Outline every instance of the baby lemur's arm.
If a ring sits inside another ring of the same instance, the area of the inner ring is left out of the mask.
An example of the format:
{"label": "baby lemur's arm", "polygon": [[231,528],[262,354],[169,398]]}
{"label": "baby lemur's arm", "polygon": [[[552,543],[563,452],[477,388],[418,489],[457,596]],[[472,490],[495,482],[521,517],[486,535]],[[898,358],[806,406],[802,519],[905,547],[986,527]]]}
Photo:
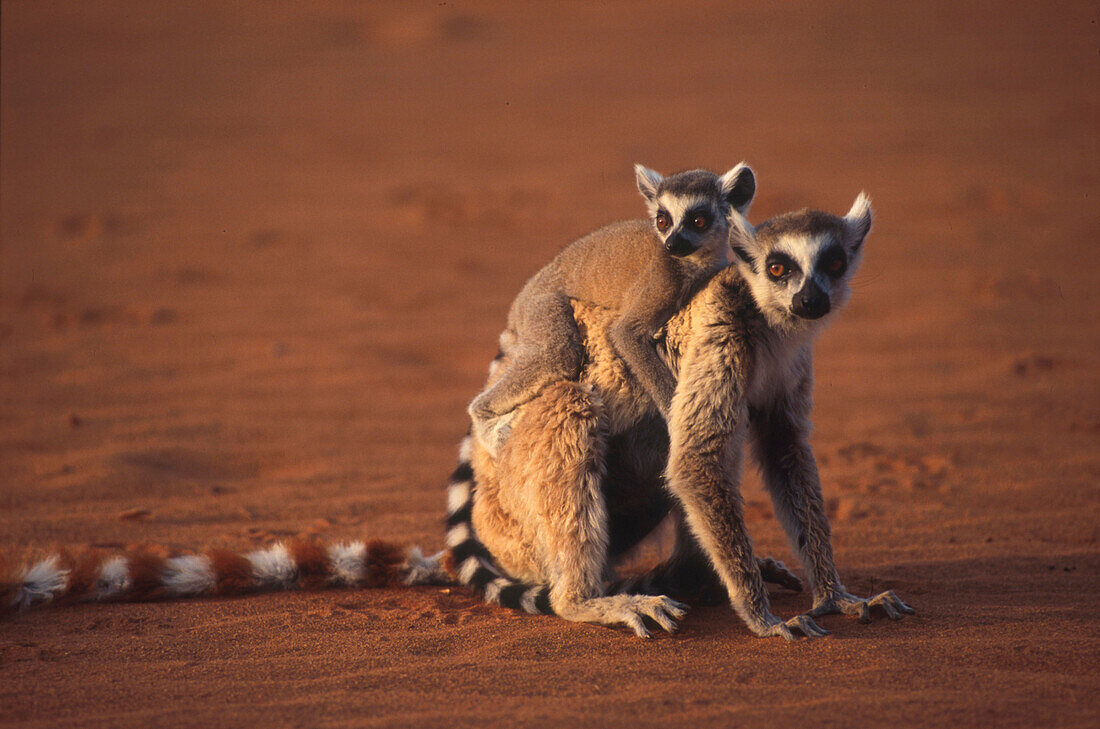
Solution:
{"label": "baby lemur's arm", "polygon": [[674,313],[684,304],[696,287],[679,262],[666,256],[656,256],[645,273],[625,299],[620,315],[609,332],[613,346],[631,373],[655,402],[663,417],[667,420],[673,395],[676,388],[676,378],[658,354],[656,335]]}

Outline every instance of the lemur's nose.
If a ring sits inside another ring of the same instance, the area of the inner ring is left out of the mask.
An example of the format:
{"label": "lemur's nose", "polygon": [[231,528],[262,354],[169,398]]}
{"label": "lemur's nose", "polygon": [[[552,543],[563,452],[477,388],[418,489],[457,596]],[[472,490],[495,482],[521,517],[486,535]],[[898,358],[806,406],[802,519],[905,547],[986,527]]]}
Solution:
{"label": "lemur's nose", "polygon": [[811,282],[801,291],[794,296],[791,307],[794,314],[804,319],[817,319],[828,313],[831,307],[829,298],[821,289]]}
{"label": "lemur's nose", "polygon": [[675,233],[668,238],[665,244],[666,250],[672,255],[678,257],[686,256],[694,251],[695,247],[689,239],[680,233]]}

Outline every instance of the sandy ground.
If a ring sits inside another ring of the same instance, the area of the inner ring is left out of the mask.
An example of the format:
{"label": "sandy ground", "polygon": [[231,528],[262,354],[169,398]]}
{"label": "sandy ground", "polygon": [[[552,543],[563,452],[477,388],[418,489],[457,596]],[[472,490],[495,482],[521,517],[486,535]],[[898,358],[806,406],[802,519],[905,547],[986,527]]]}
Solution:
{"label": "sandy ground", "polygon": [[[915,3],[863,8],[825,2],[788,12],[729,2],[496,4],[473,2],[367,4],[211,3],[155,9],[150,3],[2,3],[2,216],[0,236],[0,550],[19,555],[54,548],[153,542],[173,548],[252,548],[283,536],[382,537],[439,548],[444,481],[513,294],[565,242],[610,220],[642,215],[629,166],[727,168],[744,157],[760,175],[753,220],[806,204],[842,213],[862,187],[873,193],[878,216],[851,306],[818,345],[816,440],[842,575],[855,592],[893,588],[920,611],[900,623],[824,618],[832,638],[794,644],[753,639],[728,608],[695,609],[678,635],[643,643],[623,631],[512,614],[439,589],[312,593],[39,610],[0,623],[0,724],[7,726],[732,726],[1097,726],[1100,722],[1100,491],[1100,313],[1097,17],[1095,5]],[[754,480],[745,486],[752,534],[761,552],[789,556],[764,494]],[[807,596],[774,592],[776,612],[790,616],[809,607]]]}

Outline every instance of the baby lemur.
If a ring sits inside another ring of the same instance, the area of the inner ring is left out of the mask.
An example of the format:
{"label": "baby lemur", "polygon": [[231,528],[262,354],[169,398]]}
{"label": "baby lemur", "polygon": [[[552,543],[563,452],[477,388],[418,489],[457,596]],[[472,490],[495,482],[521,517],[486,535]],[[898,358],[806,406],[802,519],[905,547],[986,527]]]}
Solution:
{"label": "baby lemur", "polygon": [[[830,533],[809,434],[812,427],[812,341],[848,297],[850,280],[859,263],[872,216],[868,200],[862,194],[845,217],[805,210],[780,216],[753,229],[738,215],[730,216],[737,264],[720,271],[668,323],[660,351],[678,380],[666,427],[657,406],[615,352],[616,313],[576,300],[571,307],[587,352],[579,381],[558,380],[518,409],[512,433],[496,456],[467,436],[448,494],[448,542],[451,566],[462,582],[483,591],[487,600],[532,613],[555,614],[569,620],[625,625],[648,637],[647,619],[670,631],[683,614],[683,606],[666,597],[676,585],[713,578],[751,631],[759,636],[825,635],[812,617],[841,612],[866,620],[873,605],[895,619],[913,611],[890,591],[866,599],[847,593],[834,565]],[[784,621],[771,612],[763,580],[789,583],[791,577],[780,564],[756,558],[745,527],[739,486],[745,446],[750,443],[777,515],[810,582],[814,602],[809,612]],[[610,580],[613,558],[645,536],[671,510],[678,519],[678,540],[673,558],[629,589]],[[505,376],[510,363],[506,352],[491,376]]]}
{"label": "baby lemur", "polygon": [[526,283],[510,309],[506,331],[501,338],[501,352],[509,357],[510,365],[500,378],[472,401],[469,410],[475,436],[494,455],[508,435],[515,408],[535,397],[548,383],[577,379],[584,360],[584,344],[576,327],[571,302],[578,299],[615,311],[618,315],[609,335],[617,353],[663,414],[667,414],[676,381],[656,352],[655,334],[712,274],[729,263],[729,217],[732,211],[745,214],[757,188],[753,171],[743,162],[720,176],[704,170],[692,170],[665,177],[640,165],[635,166],[637,187],[647,203],[650,219],[613,223],[570,244]]}

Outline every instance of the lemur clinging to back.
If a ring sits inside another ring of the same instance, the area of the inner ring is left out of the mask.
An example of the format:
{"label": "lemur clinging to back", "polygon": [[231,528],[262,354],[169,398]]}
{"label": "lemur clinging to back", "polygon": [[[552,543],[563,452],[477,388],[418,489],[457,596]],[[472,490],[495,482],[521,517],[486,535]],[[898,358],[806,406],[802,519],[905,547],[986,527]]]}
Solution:
{"label": "lemur clinging to back", "polygon": [[510,355],[510,367],[475,399],[469,407],[475,437],[494,455],[506,438],[515,408],[533,398],[545,386],[556,381],[577,379],[583,363],[584,343],[579,336],[570,301],[581,300],[619,312],[609,336],[622,360],[663,414],[667,415],[676,381],[656,352],[654,336],[710,276],[730,261],[728,218],[731,212],[746,213],[755,193],[755,176],[743,162],[720,176],[701,169],[665,176],[635,164],[636,183],[647,205],[651,220],[614,223],[572,243],[527,281],[510,308],[507,328],[501,339],[501,351]]}
{"label": "lemur clinging to back", "polygon": [[[878,606],[894,619],[914,611],[889,591],[865,600],[849,594],[838,578],[809,432],[811,428],[813,339],[846,300],[871,222],[870,202],[862,193],[845,217],[805,210],[776,217],[754,230],[737,215],[731,216],[737,264],[721,271],[668,323],[661,352],[678,379],[665,430],[660,409],[617,355],[613,337],[615,314],[586,302],[571,303],[588,355],[579,381],[559,381],[519,408],[510,437],[496,456],[468,436],[448,494],[450,559],[461,581],[484,591],[488,600],[529,612],[555,614],[570,620],[626,625],[647,637],[646,618],[671,631],[685,607],[663,595],[611,594],[632,588],[659,593],[715,574],[734,609],[757,636],[825,635],[812,618],[837,611],[869,619],[870,606]],[[739,483],[744,445],[750,439],[777,514],[810,581],[814,601],[809,613],[784,621],[771,613],[762,580],[793,584],[782,564],[755,558],[743,521]],[[612,557],[645,536],[671,509],[680,521],[675,556],[640,580],[609,584]],[[498,377],[511,366],[506,352],[495,368]]]}

